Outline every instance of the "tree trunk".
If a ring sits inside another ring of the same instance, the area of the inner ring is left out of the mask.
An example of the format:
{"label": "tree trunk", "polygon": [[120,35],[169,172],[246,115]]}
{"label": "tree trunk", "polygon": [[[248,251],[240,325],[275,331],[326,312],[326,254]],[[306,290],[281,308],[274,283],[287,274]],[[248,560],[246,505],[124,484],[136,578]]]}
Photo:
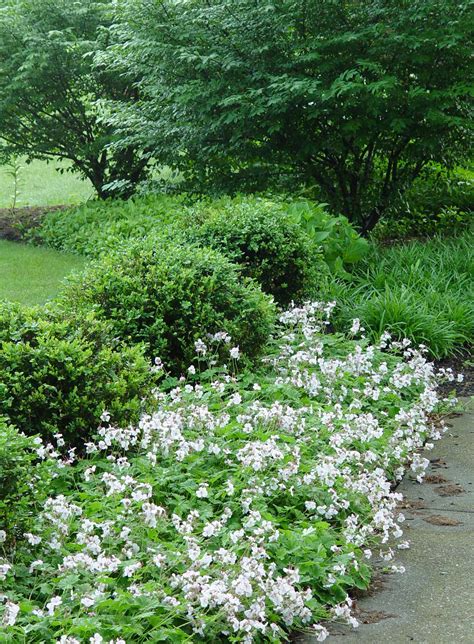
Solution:
{"label": "tree trunk", "polygon": [[382,216],[382,212],[379,207],[374,207],[372,210],[363,222],[359,232],[363,237],[367,237],[370,232],[371,232]]}

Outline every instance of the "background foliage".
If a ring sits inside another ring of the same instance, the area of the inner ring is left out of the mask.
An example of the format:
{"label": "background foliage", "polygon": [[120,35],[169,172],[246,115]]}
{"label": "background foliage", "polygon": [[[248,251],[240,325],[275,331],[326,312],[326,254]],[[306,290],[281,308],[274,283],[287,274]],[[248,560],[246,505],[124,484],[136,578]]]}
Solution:
{"label": "background foliage", "polygon": [[147,161],[136,147],[122,146],[120,150],[112,150],[109,145],[116,137],[115,130],[107,120],[108,109],[105,103],[109,100],[129,101],[136,92],[123,77],[95,64],[93,56],[110,44],[110,36],[107,30],[112,21],[111,3],[104,0],[82,0],[76,3],[65,0],[9,0],[0,12],[0,145],[0,154],[6,157],[16,154],[24,155],[28,159],[68,159],[71,168],[89,179],[100,197],[114,193],[126,196],[135,190],[135,184],[144,174]]}
{"label": "background foliage", "polygon": [[203,190],[212,186],[227,191],[244,186],[254,191],[279,182],[282,175],[293,175],[293,184],[311,185],[332,207],[368,232],[416,179],[426,165],[436,159],[449,168],[469,155],[472,125],[469,78],[471,74],[469,2],[453,0],[377,0],[367,3],[326,0],[279,0],[275,1],[221,0],[188,2],[125,0],[120,5],[120,22],[111,29],[118,42],[98,57],[101,62],[141,78],[142,100],[129,108],[123,104],[125,128],[120,126],[122,114],[114,121],[123,141],[152,149],[155,158],[179,168]]}

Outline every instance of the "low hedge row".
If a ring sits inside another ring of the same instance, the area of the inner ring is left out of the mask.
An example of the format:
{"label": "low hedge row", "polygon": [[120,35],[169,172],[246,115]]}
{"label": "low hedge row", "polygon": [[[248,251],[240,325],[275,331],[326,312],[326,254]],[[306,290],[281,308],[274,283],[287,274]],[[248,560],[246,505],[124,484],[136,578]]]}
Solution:
{"label": "low hedge row", "polygon": [[266,293],[271,294],[280,305],[287,306],[292,300],[299,301],[314,295],[318,296],[324,288],[329,272],[319,244],[291,217],[289,203],[257,197],[222,198],[217,200],[206,199],[190,204],[180,197],[158,196],[146,196],[125,202],[119,201],[87,204],[69,212],[59,212],[48,215],[40,228],[35,231],[35,240],[61,250],[98,258],[134,240],[142,240],[151,235],[155,238],[160,235],[172,240],[180,237],[203,246],[210,246],[226,255],[230,260],[240,266],[243,276],[255,279]]}

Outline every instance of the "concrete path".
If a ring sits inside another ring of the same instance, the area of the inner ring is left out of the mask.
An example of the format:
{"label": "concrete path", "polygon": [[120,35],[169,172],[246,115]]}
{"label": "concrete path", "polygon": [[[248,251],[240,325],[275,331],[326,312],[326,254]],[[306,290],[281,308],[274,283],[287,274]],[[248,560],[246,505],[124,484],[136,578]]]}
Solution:
{"label": "concrete path", "polygon": [[[410,549],[397,552],[396,562],[405,565],[406,573],[381,576],[381,588],[357,601],[358,617],[362,622],[358,629],[342,626],[331,626],[331,636],[327,641],[333,644],[401,644],[412,642],[419,644],[449,644],[474,643],[474,404],[465,402],[468,408],[466,413],[448,420],[449,427],[445,435],[426,456],[431,462],[425,483],[421,484],[405,479],[398,489],[406,498],[404,533],[411,543]],[[316,642],[315,638],[309,637],[303,640],[307,644]]]}

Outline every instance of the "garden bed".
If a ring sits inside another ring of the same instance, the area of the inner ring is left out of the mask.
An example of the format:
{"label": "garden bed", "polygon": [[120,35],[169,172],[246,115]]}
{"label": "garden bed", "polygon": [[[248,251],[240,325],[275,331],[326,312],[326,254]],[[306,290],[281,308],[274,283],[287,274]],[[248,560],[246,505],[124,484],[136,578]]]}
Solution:
{"label": "garden bed", "polygon": [[[58,434],[52,446],[31,445],[44,459],[27,478],[42,477],[42,488],[34,500],[39,510],[25,520],[23,540],[16,537],[12,556],[7,554],[0,568],[7,600],[4,611],[4,634],[12,640],[77,642],[130,641],[281,641],[294,629],[313,632],[321,642],[328,635],[321,621],[330,618],[357,624],[351,613],[350,590],[369,586],[371,554],[383,557],[393,573],[399,571],[394,550],[387,544],[403,536],[397,504],[401,496],[390,488],[408,469],[420,480],[429,461],[418,456],[421,446],[442,436],[430,418],[440,407],[434,367],[415,350],[384,338],[381,348],[343,336],[322,333],[333,305],[310,304],[283,314],[276,342],[267,352],[264,370],[239,374],[239,352],[223,334],[196,343],[197,359],[185,378],[172,380],[157,396],[154,408],[134,427],[117,428],[105,409],[97,435],[86,444],[88,456],[77,462]],[[212,362],[222,344],[229,351],[228,369],[221,369]],[[14,538],[6,532],[3,542],[8,554]]]}
{"label": "garden bed", "polygon": [[23,237],[26,231],[33,229],[39,226],[47,213],[54,211],[66,210],[69,206],[44,206],[46,207],[31,206],[12,209],[10,208],[0,208],[0,239],[4,239],[12,241],[20,241]]}

